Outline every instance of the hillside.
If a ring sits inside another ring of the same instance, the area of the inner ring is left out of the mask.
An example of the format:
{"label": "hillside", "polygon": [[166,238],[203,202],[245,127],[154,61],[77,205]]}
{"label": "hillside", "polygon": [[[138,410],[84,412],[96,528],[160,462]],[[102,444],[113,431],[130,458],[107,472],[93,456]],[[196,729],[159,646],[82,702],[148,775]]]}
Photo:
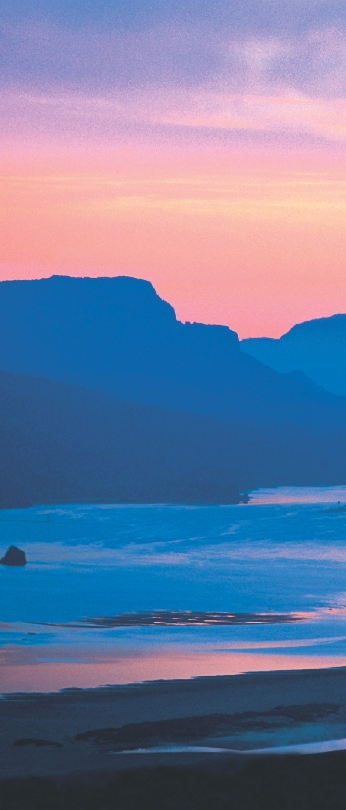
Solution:
{"label": "hillside", "polygon": [[228,420],[242,420],[249,424],[285,425],[288,421],[292,424],[343,428],[346,424],[346,398],[334,396],[320,389],[301,374],[279,374],[240,350],[237,335],[226,327],[177,322],[173,308],[158,297],[150,283],[127,277],[105,278],[71,278],[63,276],[35,281],[0,282],[0,367],[5,371],[36,376],[82,386],[135,402]]}
{"label": "hillside", "polygon": [[5,508],[28,506],[36,503],[93,502],[150,502],[189,501],[234,503],[239,499],[231,458],[227,458],[223,450],[223,433],[205,420],[124,401],[78,387],[45,380],[0,372],[0,442],[2,450],[0,464],[0,507]]}
{"label": "hillside", "polygon": [[346,481],[346,432],[288,425],[272,428],[247,425],[244,421],[224,423],[198,415],[185,414],[128,402],[76,386],[31,377],[0,372],[0,508],[24,507],[39,503],[128,502],[238,503],[240,491],[260,486],[337,484]]}
{"label": "hillside", "polygon": [[240,341],[240,349],[278,372],[283,373],[299,370],[316,383],[332,393],[345,396],[346,392],[346,314],[339,314],[330,317],[312,320],[296,325],[279,339],[263,338],[251,338]]}

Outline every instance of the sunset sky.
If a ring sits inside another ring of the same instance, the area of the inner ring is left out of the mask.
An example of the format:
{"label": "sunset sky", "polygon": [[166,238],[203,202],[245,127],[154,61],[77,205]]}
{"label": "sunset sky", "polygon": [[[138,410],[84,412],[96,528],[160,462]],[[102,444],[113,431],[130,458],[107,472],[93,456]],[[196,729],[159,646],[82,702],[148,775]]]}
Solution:
{"label": "sunset sky", "polygon": [[159,294],[174,306],[179,319],[229,324],[242,337],[262,335],[279,336],[296,322],[346,311],[346,9],[344,0],[91,0],[0,0],[1,44],[1,105],[0,158],[1,165],[0,272],[1,279],[38,278],[56,273],[74,275],[131,275],[151,280]]}

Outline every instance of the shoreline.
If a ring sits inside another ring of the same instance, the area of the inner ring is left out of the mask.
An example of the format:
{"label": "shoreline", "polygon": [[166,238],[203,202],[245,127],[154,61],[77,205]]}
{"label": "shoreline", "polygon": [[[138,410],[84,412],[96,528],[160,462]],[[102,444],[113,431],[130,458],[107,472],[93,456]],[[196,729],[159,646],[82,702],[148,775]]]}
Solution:
{"label": "shoreline", "polygon": [[[243,760],[261,749],[298,744],[313,744],[345,738],[346,723],[346,667],[329,669],[260,672],[229,676],[207,676],[185,680],[157,681],[84,689],[71,688],[49,693],[11,693],[0,696],[0,777],[63,776],[75,773],[113,771],[164,764],[194,764],[202,762]],[[191,747],[199,750],[168,752],[149,750],[160,747]],[[204,752],[203,748],[226,748],[225,752]],[[137,751],[144,748],[149,749],[145,756]]]}

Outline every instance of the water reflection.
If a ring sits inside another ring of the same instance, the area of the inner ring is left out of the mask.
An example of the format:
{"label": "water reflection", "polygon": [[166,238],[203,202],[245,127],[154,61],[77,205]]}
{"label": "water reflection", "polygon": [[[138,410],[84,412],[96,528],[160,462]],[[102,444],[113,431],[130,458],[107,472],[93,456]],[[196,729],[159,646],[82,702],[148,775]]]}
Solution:
{"label": "water reflection", "polygon": [[312,668],[345,665],[346,648],[346,512],[338,504],[346,503],[346,487],[330,488],[287,488],[257,491],[249,505],[204,507],[92,505],[36,508],[2,513],[2,554],[11,543],[25,550],[29,564],[22,570],[0,568],[0,691],[53,689],[68,686],[89,686],[162,678],[181,678],[213,674],[233,674],[245,671]]}
{"label": "water reflection", "polygon": [[1,692],[6,693],[26,691],[33,692],[50,692],[72,687],[83,688],[93,688],[104,685],[113,684],[139,683],[143,681],[185,679],[203,676],[235,675],[247,672],[261,672],[295,670],[320,669],[346,666],[346,655],[314,655],[300,654],[293,656],[281,653],[235,652],[209,652],[192,650],[144,651],[123,651],[112,655],[98,651],[94,661],[90,660],[90,650],[81,651],[79,660],[62,660],[66,650],[60,649],[42,649],[38,657],[32,649],[20,650],[11,648],[7,653],[6,660],[1,662]]}

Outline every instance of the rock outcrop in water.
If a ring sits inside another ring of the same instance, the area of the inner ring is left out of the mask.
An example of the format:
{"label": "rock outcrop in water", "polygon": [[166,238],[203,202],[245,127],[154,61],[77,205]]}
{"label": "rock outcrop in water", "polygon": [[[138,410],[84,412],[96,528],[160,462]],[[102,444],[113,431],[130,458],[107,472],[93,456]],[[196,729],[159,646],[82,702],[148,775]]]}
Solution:
{"label": "rock outcrop in water", "polygon": [[27,561],[26,562],[26,557],[25,552],[16,547],[16,546],[11,545],[7,551],[4,557],[0,559],[0,564],[10,566],[16,567],[25,566]]}

